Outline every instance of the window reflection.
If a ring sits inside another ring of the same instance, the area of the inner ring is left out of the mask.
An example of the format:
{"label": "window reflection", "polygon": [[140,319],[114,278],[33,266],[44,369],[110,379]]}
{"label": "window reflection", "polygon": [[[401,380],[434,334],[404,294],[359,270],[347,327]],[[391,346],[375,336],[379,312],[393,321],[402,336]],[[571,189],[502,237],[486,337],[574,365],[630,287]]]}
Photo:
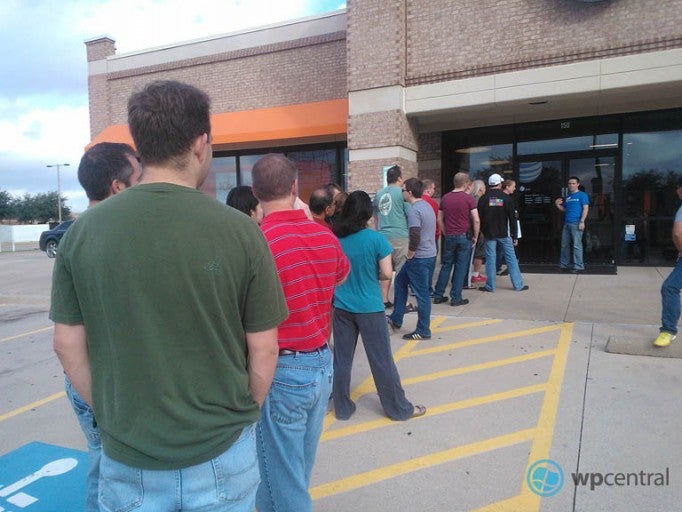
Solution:
{"label": "window reflection", "polygon": [[672,224],[669,218],[674,216],[680,202],[676,193],[676,185],[678,177],[682,172],[682,130],[623,134],[623,169],[622,173],[623,209],[624,214],[622,231],[623,235],[622,257],[625,261],[640,262],[647,260],[651,263],[669,261],[674,261],[677,254],[671,242],[670,231]]}
{"label": "window reflection", "polygon": [[338,167],[336,161],[336,151],[331,149],[300,151],[286,153],[289,158],[296,162],[299,172],[298,179],[299,189],[298,193],[300,198],[307,203],[313,190],[330,182],[337,182],[338,178]]}
{"label": "window reflection", "polygon": [[[472,179],[479,179],[484,180],[487,184],[487,179],[491,174],[496,173],[500,174],[504,178],[512,178],[513,173],[512,166],[513,145],[511,144],[504,144],[485,146],[474,146],[462,148],[455,150],[455,169],[459,172],[467,172]],[[443,193],[452,190],[453,184],[451,182],[442,184]]]}
{"label": "window reflection", "polygon": [[558,152],[581,151],[596,149],[618,148],[618,134],[605,134],[538,140],[522,142],[518,142],[517,149],[519,155],[545,154]]}
{"label": "window reflection", "polygon": [[237,185],[236,157],[214,157],[212,161],[212,165],[206,180],[199,190],[225,204],[228,192]]}

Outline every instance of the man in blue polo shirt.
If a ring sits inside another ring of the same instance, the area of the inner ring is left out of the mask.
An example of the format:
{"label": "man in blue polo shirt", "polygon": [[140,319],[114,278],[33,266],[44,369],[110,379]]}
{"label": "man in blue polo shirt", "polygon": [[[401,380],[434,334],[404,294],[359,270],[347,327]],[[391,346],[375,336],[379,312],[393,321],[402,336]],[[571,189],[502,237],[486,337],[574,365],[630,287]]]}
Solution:
{"label": "man in blue polo shirt", "polygon": [[566,272],[570,270],[570,247],[572,244],[573,250],[573,272],[578,273],[584,271],[582,235],[585,229],[585,222],[589,209],[589,199],[586,193],[579,190],[579,177],[571,176],[568,181],[568,195],[564,198],[558,198],[555,202],[556,206],[560,211],[565,212],[565,218],[561,242],[560,266],[561,270]]}

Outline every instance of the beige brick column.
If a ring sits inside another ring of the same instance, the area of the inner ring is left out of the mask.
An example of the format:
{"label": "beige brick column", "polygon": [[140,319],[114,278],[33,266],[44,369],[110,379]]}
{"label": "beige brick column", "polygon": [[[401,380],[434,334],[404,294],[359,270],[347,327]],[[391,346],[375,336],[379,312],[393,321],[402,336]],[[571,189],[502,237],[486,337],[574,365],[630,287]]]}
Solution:
{"label": "beige brick column", "polygon": [[89,107],[90,119],[90,132],[91,138],[95,137],[111,123],[111,119],[109,109],[109,95],[107,83],[107,68],[106,61],[107,57],[115,55],[115,41],[107,37],[101,37],[85,41],[87,54],[88,68]]}
{"label": "beige brick column", "polygon": [[348,189],[353,190],[361,189],[373,193],[382,186],[382,170],[385,165],[400,164],[404,177],[417,176],[417,126],[406,117],[404,106],[406,59],[406,0],[347,0],[347,37],[349,108],[348,137],[349,158]]}

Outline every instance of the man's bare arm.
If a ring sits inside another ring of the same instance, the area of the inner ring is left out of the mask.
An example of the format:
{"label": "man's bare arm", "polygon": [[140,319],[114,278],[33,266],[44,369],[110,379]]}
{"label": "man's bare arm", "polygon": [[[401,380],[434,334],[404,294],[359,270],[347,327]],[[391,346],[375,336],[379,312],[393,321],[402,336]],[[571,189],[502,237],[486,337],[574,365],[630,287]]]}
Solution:
{"label": "man's bare arm", "polygon": [[443,210],[439,210],[438,212],[437,219],[437,224],[441,233],[445,234],[445,227]]}
{"label": "man's bare arm", "polygon": [[56,323],[54,333],[53,347],[66,373],[75,389],[88,404],[92,407],[91,374],[89,356],[86,337],[86,333],[84,325],[71,325]]}
{"label": "man's bare arm", "polygon": [[677,249],[679,254],[682,254],[682,222],[675,222],[673,227],[672,236],[672,240],[674,244]]}
{"label": "man's bare arm", "polygon": [[391,280],[393,276],[393,269],[391,256],[390,254],[379,261],[379,268],[380,272],[379,279],[382,280]]}
{"label": "man's bare arm", "polygon": [[249,353],[248,364],[249,384],[254,400],[262,407],[273,380],[278,359],[279,349],[277,341],[278,331],[277,327],[268,330],[252,333],[246,333],[246,340]]}

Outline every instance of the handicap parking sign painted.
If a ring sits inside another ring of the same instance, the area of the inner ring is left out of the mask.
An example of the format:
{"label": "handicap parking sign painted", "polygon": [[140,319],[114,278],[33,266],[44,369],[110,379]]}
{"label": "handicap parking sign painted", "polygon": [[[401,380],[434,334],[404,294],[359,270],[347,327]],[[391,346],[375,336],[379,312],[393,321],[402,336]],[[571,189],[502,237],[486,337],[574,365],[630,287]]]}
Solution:
{"label": "handicap parking sign painted", "polygon": [[87,457],[85,452],[42,443],[34,442],[0,457],[0,512],[84,512],[86,495]]}

